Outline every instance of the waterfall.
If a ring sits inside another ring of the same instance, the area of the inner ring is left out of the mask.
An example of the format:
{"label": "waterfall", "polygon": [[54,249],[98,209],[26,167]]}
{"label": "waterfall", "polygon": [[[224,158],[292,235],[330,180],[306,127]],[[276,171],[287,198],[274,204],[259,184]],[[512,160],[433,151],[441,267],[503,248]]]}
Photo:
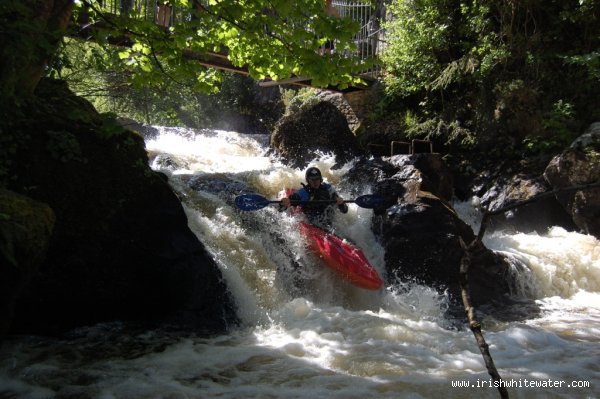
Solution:
{"label": "waterfall", "polygon": [[[498,397],[470,331],[446,320],[447,298],[432,288],[406,281],[375,293],[341,281],[308,252],[297,228],[297,218],[272,206],[253,212],[242,212],[233,205],[235,195],[251,192],[278,199],[286,188],[299,186],[305,171],[288,167],[268,154],[268,137],[229,132],[158,127],[161,134],[146,142],[153,168],[164,173],[184,204],[190,226],[217,261],[238,306],[243,326],[225,335],[207,338],[156,331],[130,332],[117,322],[82,328],[63,338],[10,336],[0,353],[0,397],[52,398],[57,397],[124,398],[303,398]],[[520,283],[514,292],[535,302],[541,313],[522,321],[483,320],[483,330],[496,366],[508,385],[510,397],[600,397],[598,358],[600,354],[600,242],[592,237],[554,227],[544,235],[495,232],[485,237],[485,246],[512,256]],[[370,229],[371,211],[351,204],[348,214],[337,213],[332,224],[338,234],[355,242],[382,276],[385,272],[383,251]],[[353,163],[332,170],[336,160],[328,154],[315,154],[314,164],[321,169],[325,177],[344,197],[367,188],[342,186],[342,178]],[[287,275],[295,272],[308,282],[304,292],[291,290]],[[475,224],[479,221],[471,203],[456,204],[460,214]]]}

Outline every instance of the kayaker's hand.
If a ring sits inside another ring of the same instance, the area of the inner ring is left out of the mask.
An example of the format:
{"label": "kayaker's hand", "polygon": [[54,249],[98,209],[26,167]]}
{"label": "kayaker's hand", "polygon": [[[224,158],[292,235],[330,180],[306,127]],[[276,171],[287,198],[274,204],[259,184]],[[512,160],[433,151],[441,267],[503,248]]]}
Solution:
{"label": "kayaker's hand", "polygon": [[337,198],[336,196],[336,203],[337,205],[341,205],[345,203],[344,202],[343,198],[342,198],[338,196]]}
{"label": "kayaker's hand", "polygon": [[280,206],[284,208],[286,208],[290,206],[290,199],[286,197],[280,201]]}

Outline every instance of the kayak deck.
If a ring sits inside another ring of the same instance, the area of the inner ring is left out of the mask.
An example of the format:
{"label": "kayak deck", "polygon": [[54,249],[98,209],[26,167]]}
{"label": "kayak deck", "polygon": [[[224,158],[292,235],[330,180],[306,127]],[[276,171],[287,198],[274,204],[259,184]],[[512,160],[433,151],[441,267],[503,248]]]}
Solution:
{"label": "kayak deck", "polygon": [[362,288],[373,290],[381,289],[385,285],[383,281],[360,249],[348,242],[320,228],[300,220],[300,230],[303,236],[306,237],[310,248],[314,252],[332,269],[340,275],[355,285]]}

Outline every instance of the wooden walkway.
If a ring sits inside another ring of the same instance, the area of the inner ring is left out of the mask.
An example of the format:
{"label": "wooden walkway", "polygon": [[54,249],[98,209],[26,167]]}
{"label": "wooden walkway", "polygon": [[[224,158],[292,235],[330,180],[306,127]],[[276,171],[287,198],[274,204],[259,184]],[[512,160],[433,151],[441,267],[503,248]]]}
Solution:
{"label": "wooden walkway", "polygon": [[[358,50],[355,54],[348,54],[361,60],[368,59],[377,59],[383,48],[384,42],[384,32],[380,27],[381,22],[384,18],[383,0],[377,0],[375,7],[369,2],[357,0],[333,0],[332,4],[339,16],[351,18],[360,24],[361,29],[353,38]],[[189,18],[190,12],[176,7],[161,5],[157,6],[157,0],[104,0],[98,10],[112,17],[124,15],[137,19],[151,21],[165,28]],[[247,67],[239,67],[232,64],[228,57],[226,49],[220,52],[195,53],[190,51],[184,54],[186,58],[194,60],[207,67],[240,74],[249,75]],[[358,74],[366,84],[341,90],[331,86],[325,89],[342,92],[349,92],[366,89],[379,78],[380,69],[377,65]],[[311,87],[311,77],[294,76],[289,78],[275,81],[268,79],[258,83],[264,87],[279,85],[294,85]],[[111,44],[127,45],[127,38],[116,38]],[[193,0],[198,7],[207,7],[206,0]],[[85,17],[80,22],[81,26],[85,26]],[[85,30],[81,30],[81,34],[85,35]]]}

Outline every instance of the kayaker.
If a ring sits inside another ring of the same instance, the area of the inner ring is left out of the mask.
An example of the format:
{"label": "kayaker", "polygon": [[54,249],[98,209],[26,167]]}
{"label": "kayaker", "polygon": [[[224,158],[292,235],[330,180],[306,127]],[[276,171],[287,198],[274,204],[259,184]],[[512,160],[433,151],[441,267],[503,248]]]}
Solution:
{"label": "kayaker", "polygon": [[[306,216],[310,223],[318,226],[329,227],[333,216],[333,205],[335,204],[342,213],[348,213],[348,206],[342,197],[338,195],[333,186],[330,184],[323,182],[321,171],[316,167],[309,167],[305,173],[305,177],[307,184],[301,183],[302,187],[289,196],[282,199],[280,203],[280,209],[285,211],[290,205],[291,201],[307,201],[299,205],[302,211]],[[330,203],[324,202],[312,202],[315,201],[335,201]]]}

